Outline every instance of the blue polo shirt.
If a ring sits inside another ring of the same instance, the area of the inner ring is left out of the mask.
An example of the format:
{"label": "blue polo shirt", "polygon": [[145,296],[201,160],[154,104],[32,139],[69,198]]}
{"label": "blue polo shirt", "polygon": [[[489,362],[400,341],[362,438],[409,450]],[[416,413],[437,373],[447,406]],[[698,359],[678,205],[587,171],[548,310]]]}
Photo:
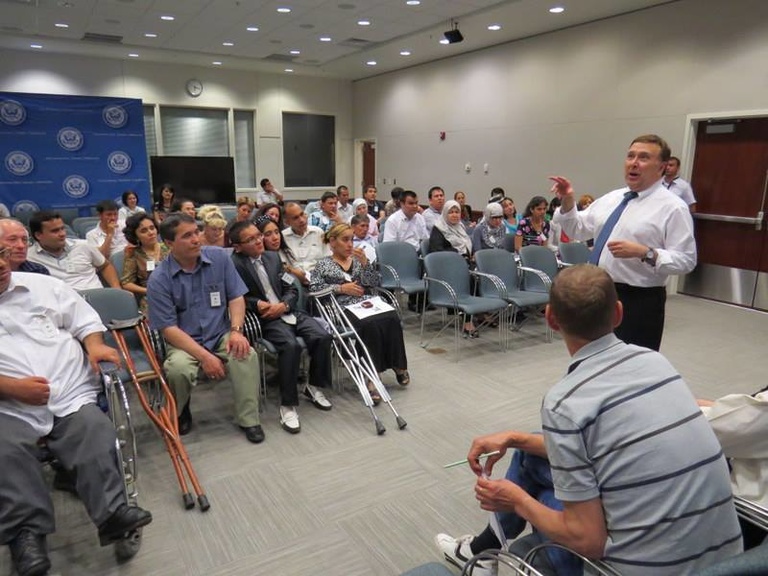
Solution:
{"label": "blue polo shirt", "polygon": [[215,350],[217,342],[231,329],[227,313],[229,301],[246,294],[248,290],[234,266],[227,251],[221,248],[205,246],[201,250],[201,256],[194,270],[186,273],[172,255],[161,262],[150,276],[147,289],[150,325],[152,329],[161,330],[175,325],[211,352]]}

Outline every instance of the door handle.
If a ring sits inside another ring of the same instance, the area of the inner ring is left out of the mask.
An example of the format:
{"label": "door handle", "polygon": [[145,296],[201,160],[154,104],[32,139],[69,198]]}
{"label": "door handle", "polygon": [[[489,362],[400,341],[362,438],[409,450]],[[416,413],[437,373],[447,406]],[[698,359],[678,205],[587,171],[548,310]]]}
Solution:
{"label": "door handle", "polygon": [[757,220],[758,220],[755,224],[755,228],[757,231],[761,231],[763,226],[766,195],[768,191],[768,170],[766,170],[766,175],[764,180],[763,195],[762,194],[761,208],[757,215]]}
{"label": "door handle", "polygon": [[757,226],[761,226],[762,220],[761,216],[762,212],[758,213],[758,217],[749,217],[715,214],[697,213],[692,214],[695,219],[723,222],[744,224]]}

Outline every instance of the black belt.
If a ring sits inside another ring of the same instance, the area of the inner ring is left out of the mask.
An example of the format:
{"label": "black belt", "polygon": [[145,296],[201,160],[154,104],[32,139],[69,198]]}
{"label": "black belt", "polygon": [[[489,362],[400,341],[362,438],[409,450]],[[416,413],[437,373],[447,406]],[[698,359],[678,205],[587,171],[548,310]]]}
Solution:
{"label": "black belt", "polygon": [[665,286],[659,286],[647,287],[635,286],[624,283],[615,282],[614,284],[617,292],[622,292],[626,293],[631,292],[641,292],[666,291]]}

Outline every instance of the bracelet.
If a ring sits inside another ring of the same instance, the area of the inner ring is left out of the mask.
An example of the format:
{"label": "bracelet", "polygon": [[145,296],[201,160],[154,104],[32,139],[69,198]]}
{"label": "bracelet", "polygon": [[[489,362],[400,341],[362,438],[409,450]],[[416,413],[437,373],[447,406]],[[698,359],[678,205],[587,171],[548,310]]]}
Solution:
{"label": "bracelet", "polygon": [[241,335],[243,331],[243,327],[241,326],[231,326],[230,331],[233,332],[241,333]]}

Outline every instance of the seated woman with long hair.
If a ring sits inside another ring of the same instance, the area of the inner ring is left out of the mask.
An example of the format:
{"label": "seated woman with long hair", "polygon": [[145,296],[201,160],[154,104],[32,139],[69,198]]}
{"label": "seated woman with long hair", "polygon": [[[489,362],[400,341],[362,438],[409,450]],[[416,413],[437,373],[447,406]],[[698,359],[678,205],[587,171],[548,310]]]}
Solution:
{"label": "seated woman with long hair", "polygon": [[[332,287],[339,305],[346,306],[359,303],[371,297],[371,288],[379,286],[380,274],[368,260],[362,248],[353,248],[353,229],[347,224],[336,224],[325,233],[325,241],[330,245],[331,256],[319,260],[311,276],[310,290],[314,292]],[[395,310],[377,314],[361,320],[352,313],[347,311],[348,317],[365,345],[378,372],[393,369],[399,384],[405,386],[409,384],[410,378],[407,369],[407,360],[401,323]],[[382,400],[370,382],[368,386],[375,404]]]}
{"label": "seated woman with long hair", "polygon": [[198,211],[198,218],[203,222],[201,245],[223,247],[227,245],[225,234],[225,229],[228,223],[219,207],[214,205],[204,205]]}
{"label": "seated woman with long hair", "polygon": [[159,262],[165,259],[169,251],[168,247],[159,239],[158,232],[152,218],[145,213],[142,212],[131,216],[126,220],[123,234],[130,245],[125,248],[123,270],[121,271],[120,281],[122,288],[135,294],[138,298],[140,310],[146,313],[147,309],[146,293],[149,276]]}
{"label": "seated woman with long hair", "polygon": [[254,223],[258,229],[263,235],[264,249],[278,252],[285,271],[297,277],[302,285],[308,285],[309,281],[305,272],[301,268],[296,265],[296,260],[290,248],[285,241],[281,230],[271,217],[265,213],[255,218]]}
{"label": "seated woman with long hair", "polygon": [[522,247],[530,245],[534,245],[547,246],[550,238],[551,225],[545,218],[548,205],[546,198],[539,196],[534,196],[529,202],[525,210],[524,217],[520,220],[515,238],[515,251],[519,252]]}
{"label": "seated woman with long hair", "polygon": [[[443,251],[457,252],[464,257],[470,267],[472,262],[472,241],[467,233],[462,220],[461,204],[454,200],[450,200],[445,203],[440,216],[436,221],[430,235],[429,244],[429,253]],[[470,316],[468,317],[463,329],[464,336],[470,338],[477,338],[479,334]]]}
{"label": "seated woman with long hair", "polygon": [[283,214],[281,206],[276,203],[266,203],[258,208],[254,217],[254,220],[259,217],[265,215],[274,221],[278,226],[280,230],[284,229],[285,227],[283,220]]}

